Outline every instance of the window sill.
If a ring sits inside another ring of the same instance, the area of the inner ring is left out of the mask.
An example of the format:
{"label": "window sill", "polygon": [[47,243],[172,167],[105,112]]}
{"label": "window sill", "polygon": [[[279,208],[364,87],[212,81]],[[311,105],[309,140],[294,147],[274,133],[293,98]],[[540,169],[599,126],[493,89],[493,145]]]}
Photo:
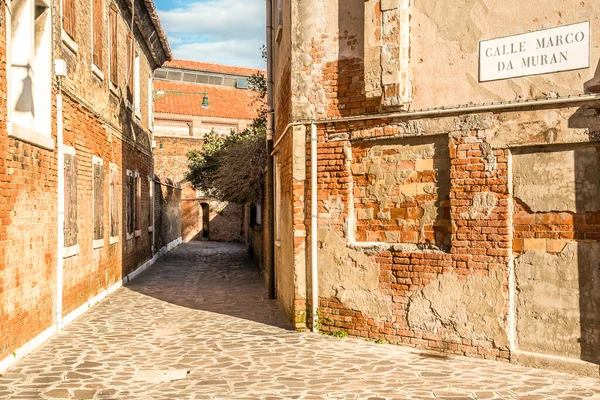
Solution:
{"label": "window sill", "polygon": [[61,39],[63,44],[71,51],[75,54],[77,55],[78,53],[78,46],[76,42],[72,39],[68,33],[63,30],[62,29],[61,35]]}
{"label": "window sill", "polygon": [[78,255],[80,251],[80,248],[78,244],[76,245],[64,248],[63,253],[63,258],[66,259]]}
{"label": "window sill", "polygon": [[274,40],[279,43],[281,41],[283,28],[282,25],[279,25],[277,29],[276,35],[276,39]]}
{"label": "window sill", "polygon": [[153,227],[151,226],[148,227],[148,232],[153,232]]}
{"label": "window sill", "polygon": [[136,230],[135,232],[135,236],[136,238],[141,236],[141,230]]}
{"label": "window sill", "polygon": [[119,242],[119,238],[118,236],[114,237],[111,236],[109,240],[109,245],[113,245],[118,243]]}
{"label": "window sill", "polygon": [[8,122],[7,124],[8,136],[28,143],[48,150],[54,150],[55,146],[55,142],[51,137],[40,134],[33,131],[27,128]]}
{"label": "window sill", "polygon": [[262,225],[258,224],[251,224],[250,228],[257,232],[262,232]]}
{"label": "window sill", "polygon": [[111,94],[112,94],[118,98],[119,98],[118,87],[111,82],[110,81],[109,87]]}
{"label": "window sill", "polygon": [[94,64],[92,62],[92,71],[93,75],[97,77],[100,81],[104,81],[105,77],[104,78],[104,73]]}
{"label": "window sill", "polygon": [[104,247],[104,238],[100,239],[98,239],[93,241],[93,248],[94,250],[97,249]]}
{"label": "window sill", "polygon": [[281,247],[281,240],[277,240],[276,239],[275,244],[277,247]]}
{"label": "window sill", "polygon": [[127,233],[126,235],[126,239],[129,240],[133,239],[134,238],[134,234],[132,233]]}

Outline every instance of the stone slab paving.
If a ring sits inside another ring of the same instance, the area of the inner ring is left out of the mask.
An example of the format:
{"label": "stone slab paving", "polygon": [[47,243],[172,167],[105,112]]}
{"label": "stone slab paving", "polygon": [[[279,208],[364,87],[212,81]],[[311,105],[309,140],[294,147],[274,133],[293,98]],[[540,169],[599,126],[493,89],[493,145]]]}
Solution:
{"label": "stone slab paving", "polygon": [[0,399],[366,399],[541,399],[600,399],[600,381],[553,372],[529,369],[503,363],[428,353],[391,345],[380,345],[357,339],[342,339],[290,330],[287,320],[275,301],[269,300],[261,277],[246,255],[242,246],[230,244],[195,243],[184,245],[165,257],[135,281],[89,311],[65,330],[0,376]]}

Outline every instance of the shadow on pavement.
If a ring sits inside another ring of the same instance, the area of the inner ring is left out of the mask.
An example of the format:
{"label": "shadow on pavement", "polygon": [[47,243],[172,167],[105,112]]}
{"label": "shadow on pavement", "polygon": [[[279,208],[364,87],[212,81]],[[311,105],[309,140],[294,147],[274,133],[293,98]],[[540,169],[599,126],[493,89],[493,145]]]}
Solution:
{"label": "shadow on pavement", "polygon": [[236,317],[286,329],[292,329],[292,325],[276,301],[268,298],[267,288],[258,269],[249,256],[243,244],[235,243],[203,242],[191,242],[183,245],[163,257],[145,273],[127,286],[128,289],[178,306]]}

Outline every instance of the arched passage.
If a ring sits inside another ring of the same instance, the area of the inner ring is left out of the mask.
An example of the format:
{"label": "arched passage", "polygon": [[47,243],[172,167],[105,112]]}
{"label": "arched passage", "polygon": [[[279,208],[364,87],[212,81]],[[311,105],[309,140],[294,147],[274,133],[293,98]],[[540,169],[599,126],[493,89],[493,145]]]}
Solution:
{"label": "arched passage", "polygon": [[209,239],[210,231],[210,207],[208,203],[201,203],[202,226],[202,237],[207,239],[208,237]]}

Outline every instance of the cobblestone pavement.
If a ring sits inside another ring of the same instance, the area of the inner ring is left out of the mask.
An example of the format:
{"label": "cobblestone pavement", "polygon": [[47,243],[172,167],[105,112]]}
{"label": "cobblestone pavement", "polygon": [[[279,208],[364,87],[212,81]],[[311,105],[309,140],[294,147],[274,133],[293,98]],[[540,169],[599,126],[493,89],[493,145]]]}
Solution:
{"label": "cobblestone pavement", "polygon": [[379,345],[356,339],[341,339],[309,333],[292,332],[276,302],[267,299],[262,278],[245,255],[243,247],[231,244],[196,243],[184,245],[162,259],[138,279],[86,313],[63,332],[7,371],[0,379],[0,398],[19,399],[75,398],[80,399],[430,399],[600,399],[600,381],[558,373],[529,369],[503,363],[437,355],[391,345]]}

